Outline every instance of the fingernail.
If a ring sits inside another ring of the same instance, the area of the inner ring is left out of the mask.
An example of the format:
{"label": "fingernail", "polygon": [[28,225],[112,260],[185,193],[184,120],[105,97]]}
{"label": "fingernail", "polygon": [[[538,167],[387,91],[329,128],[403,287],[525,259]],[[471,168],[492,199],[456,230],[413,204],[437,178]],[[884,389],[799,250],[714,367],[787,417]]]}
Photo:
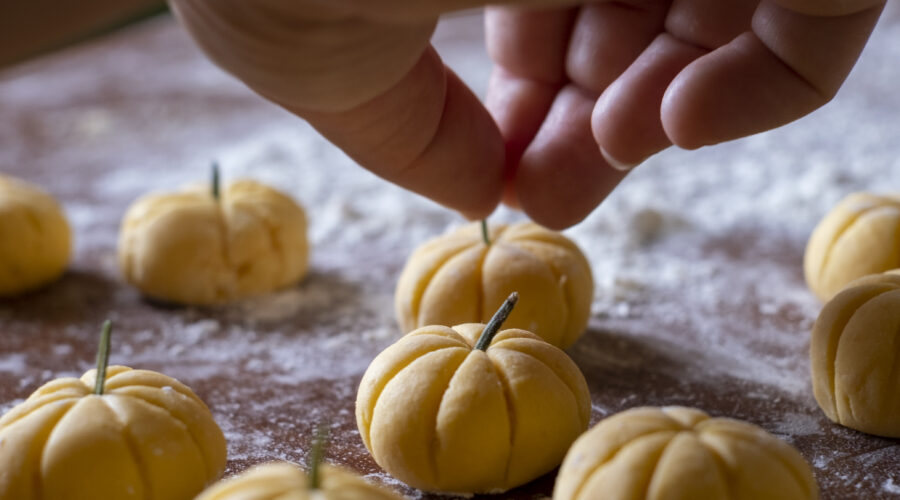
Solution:
{"label": "fingernail", "polygon": [[637,162],[632,164],[623,162],[617,159],[611,155],[602,147],[600,147],[600,151],[603,157],[609,165],[618,170],[623,171],[628,171],[639,165],[642,161]]}

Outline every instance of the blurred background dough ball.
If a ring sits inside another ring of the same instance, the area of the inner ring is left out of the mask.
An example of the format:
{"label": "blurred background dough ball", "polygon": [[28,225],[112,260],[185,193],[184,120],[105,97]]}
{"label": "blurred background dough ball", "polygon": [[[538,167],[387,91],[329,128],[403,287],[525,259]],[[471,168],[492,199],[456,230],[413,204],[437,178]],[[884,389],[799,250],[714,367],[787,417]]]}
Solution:
{"label": "blurred background dough ball", "polygon": [[0,297],[13,296],[36,289],[57,279],[64,271],[68,263],[71,251],[71,230],[61,207],[53,197],[36,187],[23,181],[0,175]]}
{"label": "blurred background dough ball", "polygon": [[222,303],[285,288],[298,282],[307,272],[309,250],[306,235],[307,224],[304,210],[290,197],[272,188],[250,180],[239,180],[227,186],[217,197],[209,186],[190,187],[174,193],[147,195],[134,202],[125,215],[121,226],[118,251],[119,266],[125,279],[149,297],[168,302],[202,305]]}
{"label": "blurred background dough ball", "polygon": [[132,369],[125,366],[109,366],[97,393],[97,370],[90,370],[80,378],[64,377],[47,382],[0,418],[0,500],[192,500],[208,484],[220,477],[225,468],[227,449],[225,437],[206,404],[188,387],[177,380],[159,372]]}
{"label": "blurred background dough ball", "polygon": [[586,500],[590,499],[621,500],[701,499],[706,500],[813,500],[818,498],[818,489],[810,467],[794,448],[755,425],[727,418],[711,418],[702,411],[679,407],[654,408],[645,407],[628,410],[606,418],[579,438],[570,449],[560,469],[553,495],[554,500]]}
{"label": "blurred background dough ball", "polygon": [[423,326],[437,324],[448,325],[485,322],[514,290],[519,296],[518,304],[504,325],[509,328],[520,328],[538,335],[554,346],[565,349],[572,345],[585,331],[589,319],[594,287],[590,264],[577,245],[563,234],[546,229],[534,223],[527,222],[511,225],[494,225],[489,228],[489,244],[485,243],[480,223],[470,224],[435,238],[418,247],[409,258],[401,274],[395,293],[395,312],[403,333]]}
{"label": "blurred background dough ball", "polygon": [[829,419],[842,425],[868,433],[888,437],[900,438],[900,270],[868,276],[853,282],[825,305],[813,328],[810,347],[812,381],[816,400]]}
{"label": "blurred background dough ball", "polygon": [[804,259],[804,269],[806,280],[810,288],[823,302],[830,299],[850,282],[863,276],[900,268],[900,194],[879,195],[861,192],[848,195],[820,222],[813,232],[808,243]]}

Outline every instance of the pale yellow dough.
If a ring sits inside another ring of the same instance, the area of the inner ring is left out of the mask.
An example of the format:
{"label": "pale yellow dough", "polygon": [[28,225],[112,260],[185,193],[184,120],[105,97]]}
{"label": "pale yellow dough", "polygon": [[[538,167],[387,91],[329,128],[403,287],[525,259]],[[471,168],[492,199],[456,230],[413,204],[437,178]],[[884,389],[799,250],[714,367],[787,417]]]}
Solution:
{"label": "pale yellow dough", "polygon": [[226,460],[226,446],[224,437],[205,404],[187,387],[174,379],[155,372],[113,366],[108,368],[105,392],[101,397],[93,394],[96,372],[92,369],[80,379],[71,378],[57,379],[46,384],[0,419],[0,500],[190,500],[223,473]]}
{"label": "pale yellow dough", "polygon": [[584,331],[588,322],[593,293],[593,282],[590,265],[575,243],[561,234],[531,223],[491,226],[490,247],[483,242],[480,224],[468,225],[427,242],[414,251],[403,270],[395,292],[395,310],[401,329],[406,332],[431,324],[447,325],[487,321],[512,291],[518,291],[519,302],[504,326],[511,328],[521,328],[537,334],[553,345],[565,349],[575,342]]}
{"label": "pale yellow dough", "polygon": [[804,259],[804,269],[806,280],[811,290],[824,302],[829,300],[850,282],[863,276],[900,268],[900,194],[879,195],[861,192],[849,195],[837,205],[817,226],[809,239]]}
{"label": "pale yellow dough", "polygon": [[368,482],[356,475],[342,468],[326,464],[320,465],[320,487],[314,490],[310,489],[307,474],[294,464],[282,462],[276,462],[257,466],[236,477],[221,481],[203,492],[196,500],[403,500],[400,496],[387,489]]}
{"label": "pale yellow dough", "polygon": [[900,270],[864,277],[851,283],[824,306],[813,328],[810,346],[812,381],[816,400],[829,419],[842,425],[868,433],[889,437],[900,438]]}
{"label": "pale yellow dough", "polygon": [[126,280],[148,296],[160,300],[188,304],[217,304],[277,290],[298,282],[307,272],[309,251],[306,235],[306,219],[303,209],[289,197],[274,189],[250,180],[239,180],[223,189],[219,201],[213,197],[209,187],[190,188],[176,193],[148,195],[136,201],[126,213],[120,231],[118,256],[120,268]]}
{"label": "pale yellow dough", "polygon": [[478,493],[501,492],[533,480],[558,466],[570,444],[588,426],[591,406],[589,393],[583,374],[564,352],[525,330],[511,329],[498,332],[486,352],[472,348],[485,327],[481,324],[465,324],[454,327],[428,326],[411,332],[377,356],[362,379],[356,402],[357,423],[363,441],[377,463],[391,475],[416,488],[427,491],[458,493]]}
{"label": "pale yellow dough", "polygon": [[71,250],[71,235],[70,228],[61,207],[53,197],[34,186],[23,181],[0,175],[0,297],[13,296],[39,288],[57,279],[64,271],[68,263]]}
{"label": "pale yellow dough", "polygon": [[578,439],[567,454],[556,481],[553,498],[559,500],[813,500],[818,498],[818,489],[809,466],[794,448],[754,425],[732,419],[712,418],[698,410],[677,407],[659,408],[644,407],[630,410],[608,417]]}

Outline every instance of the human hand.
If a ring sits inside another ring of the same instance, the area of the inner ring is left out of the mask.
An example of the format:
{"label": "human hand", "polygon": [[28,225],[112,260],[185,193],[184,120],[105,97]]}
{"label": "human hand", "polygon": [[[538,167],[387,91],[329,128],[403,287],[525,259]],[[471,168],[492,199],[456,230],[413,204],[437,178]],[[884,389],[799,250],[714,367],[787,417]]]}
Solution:
{"label": "human hand", "polygon": [[480,0],[328,0],[171,0],[178,16],[211,58],[261,94],[302,117],[362,165],[389,180],[477,218],[494,209],[505,187],[505,200],[549,228],[563,228],[578,222],[593,210],[625,175],[608,165],[634,165],[672,144],[691,149],[767,130],[797,119],[831,100],[858,57],[884,5],[884,0],[635,0],[588,3],[559,0],[530,0],[528,9],[517,6],[489,7],[487,15],[487,47],[496,64],[486,101],[492,115],[440,59],[428,42],[440,12],[477,5]]}

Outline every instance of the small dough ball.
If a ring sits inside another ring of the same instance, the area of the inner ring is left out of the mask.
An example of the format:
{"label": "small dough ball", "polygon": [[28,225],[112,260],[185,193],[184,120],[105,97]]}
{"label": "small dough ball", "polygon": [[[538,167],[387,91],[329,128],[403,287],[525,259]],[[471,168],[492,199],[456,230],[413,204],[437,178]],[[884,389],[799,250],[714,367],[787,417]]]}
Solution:
{"label": "small dough ball", "polygon": [[0,175],[0,297],[13,296],[39,288],[57,279],[64,271],[68,263],[72,245],[70,228],[61,207],[53,197],[34,186],[23,181]]}
{"label": "small dough ball", "polygon": [[655,408],[646,407],[628,410],[606,418],[578,439],[567,454],[558,474],[553,496],[554,500],[695,500],[813,500],[818,498],[818,489],[810,468],[797,450],[758,427],[748,423],[726,418],[711,418],[700,410],[678,407]]}
{"label": "small dough ball", "polygon": [[357,423],[363,441],[377,463],[391,475],[411,486],[426,491],[461,494],[502,492],[533,480],[558,466],[570,445],[588,426],[591,406],[587,384],[580,370],[564,352],[530,333],[519,329],[501,330],[493,339],[486,351],[473,348],[486,325],[465,324],[451,328],[444,326],[427,326],[409,333],[377,356],[363,376],[356,402]]}
{"label": "small dough ball", "polygon": [[812,330],[810,350],[813,388],[816,400],[829,419],[842,425],[868,433],[887,437],[900,438],[900,270],[864,277],[851,283],[824,306]]}
{"label": "small dough ball", "polygon": [[112,366],[107,369],[103,395],[93,394],[97,371],[90,370],[81,379],[65,378],[48,382],[0,419],[0,500],[96,500],[100,499],[191,500],[224,471],[226,460],[226,441],[206,405],[186,386],[174,379],[159,373],[120,366]]}
{"label": "small dough ball", "polygon": [[321,463],[319,470],[321,484],[318,489],[310,489],[308,477],[298,466],[284,462],[274,462],[257,466],[236,477],[222,481],[212,486],[195,500],[403,500],[400,496],[391,491],[368,482],[343,468]]}
{"label": "small dough ball", "polygon": [[584,331],[589,319],[594,286],[589,263],[575,243],[561,234],[532,223],[491,226],[490,245],[484,244],[480,223],[475,223],[428,241],[413,252],[402,271],[395,293],[395,312],[402,331],[407,332],[431,324],[450,325],[474,322],[486,322],[513,290],[519,293],[519,302],[504,326],[530,331],[563,350],[574,343]]}
{"label": "small dough ball", "polygon": [[879,195],[861,192],[849,195],[836,206],[819,224],[813,232],[808,243],[804,259],[804,270],[807,283],[811,290],[824,302],[829,300],[850,282],[863,276],[882,272],[900,267],[900,194]]}
{"label": "small dough ball", "polygon": [[160,300],[178,303],[202,305],[222,303],[285,288],[299,281],[307,272],[309,251],[306,236],[306,217],[301,207],[288,196],[272,188],[250,180],[238,180],[222,190],[220,200],[213,197],[210,187],[196,187],[169,194],[152,194],[138,199],[128,210],[123,220],[120,233],[118,256],[120,268],[126,280],[148,296]]}

